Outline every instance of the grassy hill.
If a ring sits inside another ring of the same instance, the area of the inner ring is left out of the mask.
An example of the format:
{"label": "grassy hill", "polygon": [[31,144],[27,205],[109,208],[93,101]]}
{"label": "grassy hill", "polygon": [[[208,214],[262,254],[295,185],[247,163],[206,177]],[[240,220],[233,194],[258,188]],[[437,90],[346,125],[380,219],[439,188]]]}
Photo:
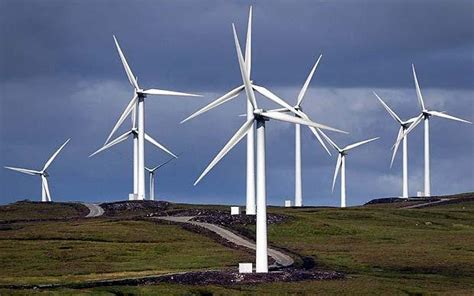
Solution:
{"label": "grassy hill", "polygon": [[[250,294],[284,295],[288,294],[327,295],[420,295],[424,294],[471,295],[474,287],[474,202],[468,198],[453,203],[418,209],[403,209],[398,206],[364,206],[346,209],[328,208],[269,208],[269,212],[289,216],[285,222],[269,225],[269,243],[294,255],[300,265],[310,262],[315,263],[313,268],[343,271],[347,276],[342,280],[267,283],[255,285],[236,284],[231,286],[162,284],[147,286],[114,286],[83,289],[17,290],[0,290],[0,294],[30,294],[39,293],[116,295],[121,294],[162,295],[227,295]],[[236,267],[239,262],[253,261],[253,254],[237,249],[223,246],[213,239],[177,226],[157,223],[139,218],[161,211],[174,213],[191,208],[202,210],[209,208],[218,209],[223,207],[170,205],[163,208],[134,207],[125,209],[126,216],[121,217],[119,212],[103,218],[50,221],[0,222],[0,284],[78,282],[95,279],[130,277],[178,271]],[[234,225],[229,227],[250,236],[254,235],[254,227],[250,225]],[[0,213],[6,213],[0,206]]]}

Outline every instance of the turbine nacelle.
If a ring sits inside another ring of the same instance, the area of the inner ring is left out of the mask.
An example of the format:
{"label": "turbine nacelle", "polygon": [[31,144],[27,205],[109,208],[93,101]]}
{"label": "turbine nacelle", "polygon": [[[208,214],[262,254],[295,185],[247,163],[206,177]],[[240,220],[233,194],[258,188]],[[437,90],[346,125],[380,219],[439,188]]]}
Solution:
{"label": "turbine nacelle", "polygon": [[138,89],[136,91],[135,89],[135,93],[140,97],[145,98],[147,97],[147,94],[146,94],[144,89]]}

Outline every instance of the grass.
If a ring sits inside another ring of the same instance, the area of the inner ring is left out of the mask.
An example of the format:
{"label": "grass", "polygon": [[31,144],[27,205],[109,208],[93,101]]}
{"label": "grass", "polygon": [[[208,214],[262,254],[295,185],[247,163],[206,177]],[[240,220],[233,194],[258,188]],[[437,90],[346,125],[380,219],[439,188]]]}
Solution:
{"label": "grass", "polygon": [[[46,294],[147,295],[379,295],[473,295],[474,286],[474,200],[421,209],[412,209],[361,207],[344,209],[326,208],[305,208],[301,209],[269,208],[269,212],[289,215],[294,218],[285,223],[270,225],[268,229],[269,243],[274,246],[284,248],[315,259],[317,268],[338,270],[347,273],[347,279],[330,281],[311,281],[288,283],[272,283],[256,285],[214,286],[194,286],[171,284],[132,287],[128,286],[103,287],[79,290],[55,289],[40,292]],[[236,265],[239,260],[254,260],[253,256],[223,247],[200,235],[188,232],[178,227],[142,221],[99,219],[90,220],[53,222],[15,223],[16,230],[0,231],[0,266],[6,266],[6,270],[0,270],[0,281],[32,281],[37,277],[52,281],[80,281],[91,278],[115,277],[164,272],[178,266],[184,270]],[[0,294],[20,293],[35,294],[41,291],[32,290],[14,291],[0,290]],[[190,253],[176,254],[176,250],[193,249]],[[21,277],[26,271],[30,273],[29,279]],[[64,278],[65,273],[70,273],[75,270],[70,278]],[[101,273],[90,273],[100,267]],[[252,226],[247,231],[255,231]]]}
{"label": "grass", "polygon": [[100,219],[58,222],[17,223],[14,229],[0,231],[0,284],[22,284],[67,283],[100,279],[133,277],[190,270],[212,269],[238,265],[239,260],[251,260],[250,255],[245,252],[229,249],[206,237],[184,230],[179,226],[143,221],[127,221]]}
{"label": "grass", "polygon": [[57,202],[51,203],[24,201],[21,201],[0,207],[0,223],[15,220],[28,220],[51,219],[61,219],[83,217],[90,211],[85,206],[77,203],[59,203]]}

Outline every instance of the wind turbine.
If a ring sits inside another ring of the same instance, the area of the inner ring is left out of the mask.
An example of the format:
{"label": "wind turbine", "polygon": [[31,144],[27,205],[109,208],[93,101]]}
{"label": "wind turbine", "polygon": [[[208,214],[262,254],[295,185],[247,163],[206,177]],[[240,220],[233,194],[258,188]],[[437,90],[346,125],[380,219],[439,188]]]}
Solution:
{"label": "wind turbine", "polygon": [[[301,140],[301,124],[295,124],[295,206],[300,208],[303,204],[302,191],[302,173]],[[299,114],[295,114],[294,116],[310,120],[309,116],[303,112],[302,107],[302,103],[304,99],[305,94],[313,76],[316,69],[323,55],[320,55],[310,72],[297,98],[297,102],[293,109],[299,111]],[[319,142],[329,155],[331,154],[318,132],[318,129],[313,127],[309,126],[310,129],[316,137]],[[285,108],[278,108],[280,109],[269,110],[275,112],[289,112],[289,110]]]}
{"label": "wind turbine", "polygon": [[47,170],[51,164],[60,152],[64,147],[70,140],[68,138],[62,146],[61,145],[57,151],[50,157],[43,167],[44,168],[40,171],[21,168],[20,168],[5,166],[6,169],[8,169],[22,173],[30,175],[36,175],[41,177],[42,183],[42,197],[41,201],[44,202],[50,202],[52,201],[51,197],[47,178],[49,177]]}
{"label": "wind turbine", "polygon": [[[137,153],[138,147],[137,143],[138,133],[136,123],[135,108],[132,114],[132,128],[128,131],[124,133],[116,138],[112,140],[96,151],[89,156],[90,157],[94,156],[99,153],[112,147],[126,140],[131,136],[133,137],[133,154],[134,158],[133,163],[134,187],[134,196],[136,197],[137,192],[138,188],[138,179],[137,181],[138,173]],[[145,132],[145,140],[160,149],[172,156],[174,158],[178,157],[174,154],[167,148],[154,139]]]}
{"label": "wind turbine", "polygon": [[151,168],[145,167],[145,168],[149,174],[149,198],[150,200],[154,200],[154,186],[155,174],[158,169],[164,166],[177,157],[173,157],[171,158],[157,166],[153,168]]}
{"label": "wind turbine", "polygon": [[349,145],[343,148],[341,148],[334,143],[324,132],[320,131],[320,132],[330,144],[339,154],[337,160],[332,186],[332,191],[334,191],[335,182],[338,174],[339,170],[341,171],[341,202],[340,207],[342,208],[346,207],[346,181],[345,160],[349,150],[353,149],[357,147],[379,139],[379,137],[374,138],[352,144]]}
{"label": "wind turbine", "polygon": [[[428,197],[431,196],[430,169],[430,151],[429,128],[429,120],[431,116],[439,117],[456,121],[473,124],[472,122],[456,117],[449,115],[444,112],[434,111],[426,109],[421,92],[421,91],[416,74],[415,67],[412,63],[412,69],[416,90],[418,100],[421,110],[420,114],[406,131],[403,133],[402,138],[406,137],[423,119],[424,123],[424,163],[424,196]],[[400,138],[397,142],[401,142]]]}
{"label": "wind turbine", "polygon": [[[405,132],[416,119],[416,117],[411,118],[405,121],[401,120],[399,116],[374,92],[374,94],[388,113],[400,126],[396,141],[393,147],[392,146],[393,151],[390,165],[390,169],[392,167],[399,145],[400,141],[402,137]],[[403,165],[402,172],[403,174],[402,179],[402,198],[409,198],[408,175],[408,138],[406,135],[403,139]]]}
{"label": "wind turbine", "polygon": [[[255,215],[256,211],[255,204],[255,151],[253,122],[252,127],[247,134],[247,153],[246,198],[246,215]],[[198,110],[182,121],[181,124],[216,107],[237,97],[242,91],[246,90],[247,100],[247,112],[246,114],[247,120],[251,120],[254,116],[253,112],[254,108],[251,104],[251,99],[245,88],[245,83],[242,84]],[[250,86],[252,87],[252,90],[257,92],[275,102],[279,99],[281,104],[281,99],[264,87],[254,84],[250,77],[251,77],[251,49],[252,15],[252,7],[250,7],[247,34],[244,63],[246,66],[246,71]],[[307,115],[299,109],[292,108],[292,112],[296,111],[296,115],[302,118],[309,119]],[[313,133],[322,142],[318,134],[316,128],[310,127]],[[282,109],[276,109],[271,111],[282,111]]]}
{"label": "wind turbine", "polygon": [[[247,134],[255,122],[257,134],[257,141],[256,190],[257,195],[256,210],[256,272],[263,273],[268,272],[267,249],[267,229],[266,206],[266,172],[265,123],[271,119],[298,124],[308,125],[313,127],[341,132],[342,131],[323,125],[301,118],[278,112],[268,112],[258,107],[253,88],[251,84],[241,50],[234,24],[232,24],[233,29],[234,39],[242,78],[245,86],[245,90],[253,109],[251,118],[247,120],[231,138],[198,178],[194,184],[195,185]],[[295,109],[277,96],[272,94],[267,97],[281,106],[287,108],[294,113],[299,113]]]}
{"label": "wind turbine", "polygon": [[134,90],[134,95],[122,114],[105,142],[105,146],[112,137],[115,132],[120,126],[136,105],[137,111],[137,119],[138,123],[137,128],[137,167],[137,199],[142,201],[145,197],[144,152],[144,143],[146,139],[145,130],[145,110],[144,106],[145,102],[145,98],[149,95],[180,96],[200,96],[192,94],[166,90],[156,89],[143,89],[139,87],[137,80],[131,70],[115,36],[113,36],[115,43],[117,49],[121,60],[129,81]]}
{"label": "wind turbine", "polygon": [[[247,134],[246,163],[246,215],[256,215],[255,189],[255,144],[254,139],[255,139],[253,124],[252,122],[252,127]],[[245,85],[243,84],[233,89],[209,104],[198,110],[182,121],[180,122],[183,123],[205,112],[233,99],[237,97],[245,89]],[[247,30],[247,35],[245,53],[245,63],[247,71],[246,73],[252,85],[251,76],[251,53],[252,19],[252,6],[250,6]],[[247,96],[247,110],[246,115],[248,121],[253,117],[253,108],[250,102],[250,98]]]}

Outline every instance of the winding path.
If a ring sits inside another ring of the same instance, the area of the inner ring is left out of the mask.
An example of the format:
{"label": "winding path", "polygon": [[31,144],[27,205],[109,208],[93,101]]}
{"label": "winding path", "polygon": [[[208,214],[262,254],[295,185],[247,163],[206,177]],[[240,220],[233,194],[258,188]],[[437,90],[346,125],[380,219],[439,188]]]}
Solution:
{"label": "winding path", "polygon": [[[215,233],[230,242],[234,244],[248,248],[254,250],[256,249],[255,243],[248,240],[247,239],[237,235],[230,231],[214,224],[207,223],[194,221],[191,222],[192,216],[181,217],[177,216],[168,216],[164,217],[157,217],[157,219],[180,223],[186,223],[197,226],[202,227],[211,231]],[[290,266],[294,264],[294,260],[289,256],[277,250],[272,249],[268,247],[268,255],[275,260],[275,265],[269,267],[286,267]]]}
{"label": "winding path", "polygon": [[451,200],[451,199],[446,198],[442,198],[440,199],[435,201],[431,201],[429,202],[412,205],[404,207],[402,208],[407,209],[411,209],[428,207],[430,206],[442,204],[447,202]]}
{"label": "winding path", "polygon": [[97,204],[89,203],[81,203],[89,209],[89,211],[88,215],[84,216],[87,218],[95,217],[99,217],[103,215],[104,213],[104,209]]}

